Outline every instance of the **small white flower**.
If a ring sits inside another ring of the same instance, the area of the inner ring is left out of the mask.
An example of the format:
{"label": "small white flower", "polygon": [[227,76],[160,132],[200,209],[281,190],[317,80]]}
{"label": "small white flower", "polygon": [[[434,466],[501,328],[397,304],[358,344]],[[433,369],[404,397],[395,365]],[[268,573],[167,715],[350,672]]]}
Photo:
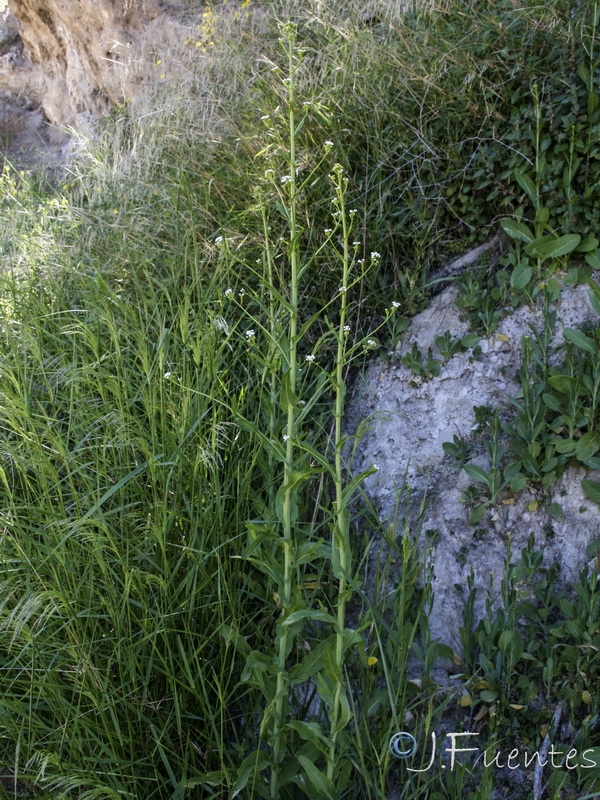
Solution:
{"label": "small white flower", "polygon": [[261,120],[267,120],[271,117],[268,115],[263,115],[262,117],[261,115]]}
{"label": "small white flower", "polygon": [[324,145],[326,148],[330,148],[333,147],[333,142],[329,140],[324,141]]}
{"label": "small white flower", "polygon": [[373,464],[372,466],[374,470],[378,471],[379,470],[379,466],[377,464]]}
{"label": "small white flower", "polygon": [[274,174],[274,170],[270,168],[265,171],[265,177],[268,177]]}
{"label": "small white flower", "polygon": [[280,180],[281,184],[285,184],[289,182],[291,182],[292,178],[291,175],[284,175],[286,176],[282,176]]}
{"label": "small white flower", "polygon": [[308,107],[312,105],[312,102],[310,101],[304,101],[303,104],[303,106]]}
{"label": "small white flower", "polygon": [[347,290],[346,286],[343,286],[343,285],[339,287],[338,292],[339,293],[345,293]]}
{"label": "small white flower", "polygon": [[304,400],[299,400],[298,403],[299,406],[303,406],[306,405],[306,401]]}
{"label": "small white flower", "polygon": [[380,253],[376,251],[372,251],[371,254],[371,259],[375,260],[381,258],[381,257]]}
{"label": "small white flower", "polygon": [[239,294],[240,297],[243,297],[245,295],[245,291],[244,289],[240,289]]}
{"label": "small white flower", "polygon": [[358,265],[363,265],[364,263],[364,259],[358,259],[357,262]]}
{"label": "small white flower", "polygon": [[218,246],[222,244],[224,240],[222,235],[215,238],[215,244]]}
{"label": "small white flower", "polygon": [[357,209],[350,209],[349,213],[351,214],[349,215],[355,215],[357,212],[358,214]]}
{"label": "small white flower", "polygon": [[283,437],[283,441],[286,442],[290,439],[290,436],[286,434],[284,434]]}
{"label": "small white flower", "polygon": [[248,329],[245,333],[246,336],[249,340],[254,338],[255,336],[255,330],[253,329]]}
{"label": "small white flower", "polygon": [[393,309],[397,309],[400,308],[401,305],[400,302],[396,301],[393,301],[392,304]]}
{"label": "small white flower", "polygon": [[328,228],[323,230],[326,235],[330,235],[333,232],[332,229]]}
{"label": "small white flower", "polygon": [[168,380],[171,377],[172,373],[171,371],[168,371],[164,373],[164,379]]}
{"label": "small white flower", "polygon": [[369,345],[371,347],[375,347],[377,346],[377,342],[373,339],[367,339],[367,345]]}
{"label": "small white flower", "polygon": [[345,333],[349,333],[351,329],[350,325],[345,325],[343,330],[344,330]]}
{"label": "small white flower", "polygon": [[359,241],[354,241],[353,244],[354,247],[359,247],[361,244],[361,242]]}
{"label": "small white flower", "polygon": [[307,355],[305,359],[307,362],[311,362],[311,363],[315,361],[315,355],[309,354],[311,355]]}
{"label": "small white flower", "polygon": [[234,293],[233,289],[229,288],[227,288],[224,293],[226,297],[229,297],[233,295]]}

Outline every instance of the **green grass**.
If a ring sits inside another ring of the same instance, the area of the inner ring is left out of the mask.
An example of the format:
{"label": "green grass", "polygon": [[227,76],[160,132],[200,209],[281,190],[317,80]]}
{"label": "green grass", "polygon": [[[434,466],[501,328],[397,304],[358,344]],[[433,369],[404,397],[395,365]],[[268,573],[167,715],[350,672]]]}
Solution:
{"label": "green grass", "polygon": [[[290,797],[457,799],[478,788],[465,769],[444,782],[436,772],[409,775],[388,751],[389,737],[406,726],[423,742],[445,714],[456,720],[456,697],[440,692],[429,676],[437,658],[455,654],[428,638],[429,585],[414,530],[381,524],[353,472],[341,424],[346,387],[368,357],[405,325],[391,302],[410,315],[424,302],[428,272],[471,231],[478,212],[482,231],[510,213],[545,237],[593,233],[593,191],[580,207],[581,181],[595,182],[595,102],[573,123],[589,136],[578,162],[558,141],[547,182],[539,159],[531,181],[554,198],[559,162],[569,165],[565,205],[549,203],[547,227],[527,209],[531,187],[505,152],[524,152],[523,139],[539,151],[549,102],[534,104],[524,87],[543,78],[550,65],[578,57],[594,75],[563,70],[569,97],[595,93],[594,12],[571,18],[577,4],[482,4],[452,0],[446,13],[424,10],[403,14],[394,4],[376,3],[368,20],[357,3],[335,8],[276,1],[265,16],[251,4],[238,18],[217,8],[193,41],[148,53],[166,75],[150,91],[114,109],[61,185],[6,169],[1,176],[0,505],[0,794],[28,790],[49,800],[79,798]],[[502,701],[498,736],[520,730],[509,685],[517,673],[524,693],[545,692],[546,707],[520,733],[534,742],[562,689],[587,742],[597,719],[597,670],[569,639],[568,657],[548,665],[553,651],[533,646],[527,672],[502,630],[524,640],[509,569],[505,591],[509,611],[472,635],[465,624],[463,684],[473,693],[495,690]],[[549,623],[557,643],[574,634],[567,621],[597,607],[597,587],[581,580],[579,606],[554,603]],[[512,275],[515,302],[529,298],[550,267],[532,256],[531,285]],[[552,600],[542,579],[528,610],[533,639],[548,635],[537,609]],[[506,193],[491,197],[481,158],[503,166]],[[596,644],[592,618],[580,628],[590,652]],[[594,776],[578,775],[576,790],[592,792]],[[289,19],[287,53],[279,40]],[[499,666],[492,663],[498,648],[507,656]],[[541,36],[553,44],[537,56]]]}

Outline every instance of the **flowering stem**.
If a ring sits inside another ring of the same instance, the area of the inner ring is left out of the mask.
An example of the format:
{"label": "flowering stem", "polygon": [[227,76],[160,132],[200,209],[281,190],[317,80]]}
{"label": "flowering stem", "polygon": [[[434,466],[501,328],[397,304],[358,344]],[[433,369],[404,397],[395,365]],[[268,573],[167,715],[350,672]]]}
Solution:
{"label": "flowering stem", "polygon": [[[268,311],[270,340],[268,362],[267,368],[270,380],[270,408],[269,431],[272,440],[276,435],[276,410],[278,406],[277,387],[277,375],[275,370],[276,356],[276,319],[275,300],[273,294],[274,281],[273,258],[269,237],[269,230],[267,214],[265,204],[261,201],[261,209],[265,247],[265,256],[267,272],[269,303]],[[270,508],[275,508],[275,496],[274,485],[269,485],[269,492]]]}
{"label": "flowering stem", "polygon": [[[297,377],[297,350],[299,233],[297,228],[296,165],[294,104],[294,78],[295,74],[294,59],[295,28],[289,23],[283,28],[286,35],[288,62],[289,144],[290,149],[289,156],[290,175],[289,186],[289,254],[291,274],[290,279],[289,341],[287,370],[288,374],[286,445],[284,468],[284,488],[282,508],[284,566],[283,583],[281,595],[282,614],[280,623],[288,613],[291,605],[293,540],[292,531],[292,496],[291,481],[294,463],[295,415],[295,396]],[[288,683],[285,666],[288,654],[288,628],[280,624],[278,638],[278,659],[275,704],[273,726],[273,767],[271,775],[271,799],[278,800],[279,766],[285,755],[283,730],[284,710],[287,704]]]}
{"label": "flowering stem", "polygon": [[327,777],[332,781],[336,764],[336,745],[338,734],[343,726],[341,720],[343,683],[342,676],[344,657],[344,637],[346,605],[348,598],[347,582],[346,578],[350,570],[351,556],[348,513],[344,503],[343,492],[342,457],[342,421],[344,410],[345,388],[343,376],[343,369],[345,361],[345,330],[347,307],[347,288],[349,281],[350,264],[349,237],[350,233],[344,200],[347,179],[343,175],[342,167],[337,163],[334,167],[334,179],[336,184],[337,210],[341,219],[343,244],[343,265],[341,295],[341,305],[337,341],[335,384],[334,476],[336,503],[332,550],[332,570],[338,581],[338,593],[335,660],[337,677],[333,706],[331,710],[330,746],[327,762]]}

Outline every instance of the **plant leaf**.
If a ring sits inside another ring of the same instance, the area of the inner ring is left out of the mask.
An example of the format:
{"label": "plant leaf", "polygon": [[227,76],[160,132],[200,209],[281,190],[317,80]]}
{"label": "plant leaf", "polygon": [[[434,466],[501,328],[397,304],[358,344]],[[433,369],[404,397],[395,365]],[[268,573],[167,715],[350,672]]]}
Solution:
{"label": "plant leaf", "polygon": [[588,498],[597,503],[600,504],[600,484],[596,482],[586,479],[582,479],[581,484],[582,488]]}
{"label": "plant leaf", "polygon": [[576,347],[593,355],[598,353],[598,348],[593,340],[585,334],[576,329],[570,328],[564,328],[564,338],[573,343]]}
{"label": "plant leaf", "polygon": [[530,230],[525,224],[511,219],[503,219],[500,223],[505,233],[510,237],[524,242],[528,244],[533,241],[534,237],[533,233]]}
{"label": "plant leaf", "polygon": [[464,470],[471,479],[477,482],[482,483],[489,488],[491,488],[491,482],[487,472],[482,468],[476,465],[472,464],[468,464],[464,466]]}
{"label": "plant leaf", "polygon": [[600,435],[594,432],[588,432],[581,437],[577,442],[575,452],[575,454],[578,460],[583,462],[587,459],[592,458],[600,447]]}
{"label": "plant leaf", "polygon": [[537,211],[538,203],[538,198],[536,186],[531,178],[519,169],[515,169],[514,176],[521,187],[526,193],[536,209]]}
{"label": "plant leaf", "polygon": [[579,244],[582,237],[578,234],[566,234],[559,237],[551,237],[547,236],[534,240],[524,249],[527,254],[540,259],[558,258],[571,253]]}
{"label": "plant leaf", "polygon": [[334,786],[324,773],[320,771],[310,759],[302,753],[298,753],[297,758],[304,770],[308,779],[317,792],[319,798],[326,798],[329,800],[334,800],[333,796],[335,792]]}

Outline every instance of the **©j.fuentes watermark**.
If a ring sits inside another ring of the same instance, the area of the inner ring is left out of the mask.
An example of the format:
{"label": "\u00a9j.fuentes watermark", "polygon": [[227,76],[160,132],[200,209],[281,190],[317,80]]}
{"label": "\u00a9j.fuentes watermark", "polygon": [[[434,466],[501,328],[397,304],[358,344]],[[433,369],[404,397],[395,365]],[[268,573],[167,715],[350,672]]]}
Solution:
{"label": "\u00a9j.fuentes watermark", "polygon": [[[478,761],[483,755],[483,765],[487,768],[495,765],[498,769],[505,767],[512,770],[523,766],[528,769],[535,760],[543,768],[549,763],[547,759],[543,761],[539,751],[531,753],[523,752],[516,748],[512,749],[507,755],[499,750],[494,751],[492,756],[489,752],[490,748],[483,750],[479,747],[461,747],[457,740],[481,735],[473,732],[462,732],[458,733],[447,733],[446,737],[450,739],[450,746],[443,749],[450,754],[450,771],[454,770],[457,753],[479,753],[475,760]],[[572,770],[578,767],[582,769],[590,769],[598,766],[595,760],[587,757],[587,753],[594,753],[594,749],[587,749],[581,753],[581,763],[577,763],[578,755],[577,749],[563,750],[556,750],[552,744],[547,753],[550,759],[551,766],[556,769],[563,767]],[[392,736],[389,743],[389,750],[394,757],[400,759],[408,759],[416,754],[418,747],[415,737],[407,732],[399,732]],[[437,749],[435,732],[431,732],[431,755],[428,765],[421,769],[406,768],[411,772],[428,772],[434,764]],[[566,753],[564,761],[554,761]],[[447,769],[446,764],[442,763],[442,769]]]}

